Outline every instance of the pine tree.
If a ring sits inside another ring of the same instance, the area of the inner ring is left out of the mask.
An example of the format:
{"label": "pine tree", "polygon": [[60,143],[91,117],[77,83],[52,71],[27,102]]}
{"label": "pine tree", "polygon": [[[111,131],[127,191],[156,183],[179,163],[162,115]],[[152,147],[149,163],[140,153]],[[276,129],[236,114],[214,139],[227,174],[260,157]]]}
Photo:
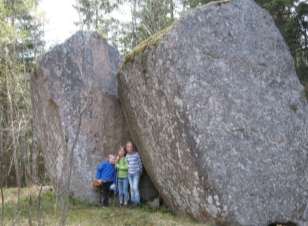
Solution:
{"label": "pine tree", "polygon": [[118,19],[112,18],[110,14],[118,7],[119,1],[105,0],[77,0],[77,4],[74,7],[77,11],[79,15],[79,19],[76,23],[80,28],[82,30],[88,30],[97,31],[103,35],[107,39],[111,40],[113,29],[118,23]]}
{"label": "pine tree", "polygon": [[174,20],[174,5],[169,3],[173,1],[167,0],[144,0],[144,1],[140,8],[140,12],[138,12],[136,16],[138,21],[140,21],[140,22],[137,26],[137,39],[139,42],[145,39],[170,25]]}
{"label": "pine tree", "polygon": [[[38,3],[34,0],[0,0],[0,49],[4,51],[0,51],[0,150],[0,171],[8,174],[1,174],[0,183],[1,187],[8,185],[16,185],[20,186],[26,183],[30,174],[37,175],[30,166],[36,166],[36,158],[33,162],[32,140],[31,109],[30,87],[29,83],[30,73],[33,70],[37,55],[43,50],[42,31],[41,25],[33,15],[33,12]],[[14,167],[9,167],[13,163]]]}
{"label": "pine tree", "polygon": [[130,23],[122,24],[120,34],[121,38],[119,40],[118,45],[123,53],[127,53],[141,42],[157,32],[167,27],[172,24],[175,19],[176,9],[176,0],[128,0],[131,6],[131,15],[132,17]]}

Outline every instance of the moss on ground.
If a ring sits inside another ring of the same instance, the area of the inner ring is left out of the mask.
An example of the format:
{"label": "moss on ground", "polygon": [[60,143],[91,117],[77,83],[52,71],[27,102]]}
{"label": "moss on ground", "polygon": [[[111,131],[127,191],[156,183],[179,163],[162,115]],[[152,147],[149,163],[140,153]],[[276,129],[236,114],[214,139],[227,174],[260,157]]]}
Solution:
{"label": "moss on ground", "polygon": [[[181,216],[177,216],[169,212],[167,209],[163,208],[155,210],[145,206],[138,208],[120,208],[113,204],[109,208],[104,208],[86,203],[71,198],[70,203],[70,209],[67,220],[67,225],[70,226],[149,226],[198,226],[205,225],[196,222],[189,217]],[[38,200],[39,188],[37,187],[32,187],[30,188],[23,188],[21,194],[19,203],[17,206],[17,189],[13,188],[3,190],[5,199],[4,207],[0,212],[0,225],[13,225],[14,221],[16,225],[44,225],[53,226],[59,224],[61,211],[57,208],[55,195],[49,187],[44,187],[40,201]],[[4,215],[1,217],[2,212]]]}

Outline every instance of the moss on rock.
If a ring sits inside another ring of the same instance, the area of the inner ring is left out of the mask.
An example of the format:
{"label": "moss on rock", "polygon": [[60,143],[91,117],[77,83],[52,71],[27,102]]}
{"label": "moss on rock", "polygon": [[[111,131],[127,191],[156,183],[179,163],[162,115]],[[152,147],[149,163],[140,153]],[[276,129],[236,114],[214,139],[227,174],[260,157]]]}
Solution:
{"label": "moss on rock", "polygon": [[[140,43],[129,53],[127,55],[125,58],[124,62],[124,66],[127,63],[133,61],[136,56],[145,51],[145,49],[146,49],[152,46],[159,44],[160,40],[174,27],[175,22],[173,23],[167,27],[159,31]],[[211,2],[201,7],[208,7],[214,5],[219,5],[223,4],[228,3],[231,1],[229,0],[220,0],[212,2]]]}
{"label": "moss on rock", "polygon": [[151,36],[137,45],[125,58],[124,63],[125,64],[132,61],[136,56],[145,51],[145,49],[149,48],[149,47],[157,45],[160,41],[171,29],[174,25],[174,23],[172,23],[172,24],[156,33]]}

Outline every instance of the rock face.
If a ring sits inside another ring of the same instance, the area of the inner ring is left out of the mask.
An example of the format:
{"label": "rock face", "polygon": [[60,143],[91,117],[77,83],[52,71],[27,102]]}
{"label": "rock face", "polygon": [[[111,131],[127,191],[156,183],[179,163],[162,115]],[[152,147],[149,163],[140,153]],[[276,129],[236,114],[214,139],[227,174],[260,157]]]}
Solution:
{"label": "rock face", "polygon": [[270,15],[250,0],[236,0],[211,3],[189,13],[170,28],[145,42],[129,55],[118,76],[120,101],[133,139],[139,148],[147,170],[165,202],[176,211],[188,213],[196,218],[204,221],[211,220],[221,225],[264,226],[276,222],[307,222],[308,200],[308,148],[307,121],[308,111],[303,89],[296,75],[292,58],[286,45]]}
{"label": "rock face", "polygon": [[[44,153],[46,168],[50,177],[59,189],[64,186],[69,174],[69,164],[72,168],[71,183],[71,191],[73,195],[82,199],[93,201],[97,198],[91,187],[91,182],[95,176],[96,164],[104,158],[108,153],[114,153],[127,138],[127,135],[117,96],[117,87],[116,74],[121,60],[118,51],[112,47],[96,33],[88,33],[78,32],[62,45],[57,46],[43,57],[36,73],[32,78],[32,95],[34,114],[35,131]],[[73,150],[72,155],[68,154]]]}
{"label": "rock face", "polygon": [[57,46],[43,57],[36,73],[32,78],[32,93],[34,130],[44,154],[46,169],[57,189],[65,189],[67,178],[71,173],[71,180],[70,191],[73,196],[89,201],[97,200],[96,194],[91,188],[91,182],[95,175],[96,165],[110,153],[116,153],[119,147],[127,141],[128,135],[117,96],[117,84],[116,75],[120,61],[119,51],[112,47],[96,33],[90,33],[78,32],[62,45]]}
{"label": "rock face", "polygon": [[140,201],[144,201],[146,202],[155,200],[156,198],[159,199],[159,194],[157,190],[156,190],[154,185],[147,173],[144,171],[141,177],[140,182],[139,189],[140,187],[140,195],[142,200]]}

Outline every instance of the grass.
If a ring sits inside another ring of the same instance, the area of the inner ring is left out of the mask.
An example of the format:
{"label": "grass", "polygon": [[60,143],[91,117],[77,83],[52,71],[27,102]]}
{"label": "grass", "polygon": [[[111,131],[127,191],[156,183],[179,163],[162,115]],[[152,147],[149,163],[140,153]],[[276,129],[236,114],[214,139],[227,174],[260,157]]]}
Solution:
{"label": "grass", "polygon": [[[198,226],[205,225],[196,222],[189,217],[181,216],[177,216],[171,213],[166,209],[162,208],[157,210],[150,209],[149,207],[145,206],[138,208],[121,208],[113,206],[107,208],[103,208],[71,199],[70,202],[70,209],[67,221],[67,225],[72,226]],[[40,187],[33,187],[29,188],[23,188],[21,191],[19,202],[17,200],[17,188],[4,189],[4,208],[0,211],[2,215],[2,222],[0,221],[4,225],[57,225],[60,219],[60,210],[57,208],[55,195],[49,187],[43,187],[40,202],[38,198]]]}

